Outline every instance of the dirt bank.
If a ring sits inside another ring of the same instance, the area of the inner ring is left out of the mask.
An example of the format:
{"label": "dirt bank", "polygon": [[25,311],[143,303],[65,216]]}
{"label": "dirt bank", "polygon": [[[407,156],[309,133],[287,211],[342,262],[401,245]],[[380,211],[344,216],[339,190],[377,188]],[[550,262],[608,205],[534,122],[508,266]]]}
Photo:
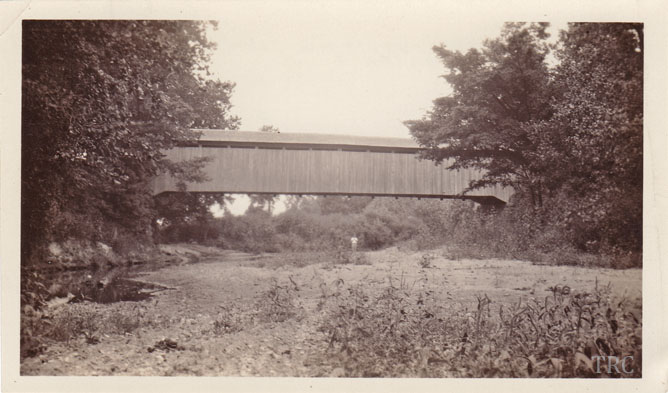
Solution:
{"label": "dirt bank", "polygon": [[[22,361],[21,372],[25,375],[159,375],[264,376],[338,376],[342,370],[328,366],[326,361],[328,344],[326,334],[318,329],[323,323],[323,302],[346,288],[360,285],[371,293],[378,293],[391,286],[408,292],[418,290],[433,293],[436,302],[458,304],[474,309],[477,296],[487,295],[494,304],[510,304],[550,295],[550,288],[567,286],[571,291],[593,291],[595,287],[610,285],[612,296],[633,304],[639,319],[642,289],[640,269],[620,270],[583,268],[567,266],[542,266],[520,261],[496,260],[446,260],[438,250],[428,253],[403,252],[394,248],[364,254],[366,264],[338,264],[326,254],[255,256],[239,253],[202,252],[197,263],[184,262],[135,274],[135,279],[163,286],[169,289],[156,292],[150,300],[139,302],[120,302],[106,305],[87,302],[61,305],[59,321],[78,320],[67,327],[80,329],[87,316],[106,323],[104,327],[91,323],[88,330],[62,341],[49,341],[43,354]],[[178,247],[167,251],[177,255],[188,254]]]}

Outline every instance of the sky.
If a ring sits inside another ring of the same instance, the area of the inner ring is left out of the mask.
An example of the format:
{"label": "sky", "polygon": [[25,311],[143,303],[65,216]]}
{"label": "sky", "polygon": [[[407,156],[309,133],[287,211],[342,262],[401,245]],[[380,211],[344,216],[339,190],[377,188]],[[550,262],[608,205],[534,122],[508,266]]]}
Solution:
{"label": "sky", "polygon": [[450,90],[444,79],[440,77],[446,70],[430,48],[442,43],[452,49],[465,50],[482,45],[482,40],[499,36],[503,21],[479,15],[467,15],[466,9],[456,9],[451,3],[447,6],[414,7],[409,5],[384,7],[374,3],[300,3],[298,8],[290,2],[250,2],[245,5],[237,4],[220,18],[218,30],[209,33],[209,38],[219,46],[212,58],[212,70],[218,78],[237,83],[232,97],[233,113],[242,118],[241,130],[257,130],[263,125],[274,125],[284,132],[300,132],[376,136],[411,137],[402,122],[423,117],[434,99],[449,94]]}
{"label": "sky", "polygon": [[[340,134],[410,138],[409,132],[402,122],[421,118],[428,112],[434,99],[450,94],[450,88],[441,76],[446,70],[431,48],[444,43],[448,48],[464,51],[474,47],[479,49],[485,39],[498,37],[504,21],[448,3],[419,7],[406,3],[317,3],[271,2],[248,2],[238,3],[218,15],[218,28],[208,32],[208,38],[218,45],[211,59],[211,70],[218,79],[233,81],[237,85],[232,95],[233,113],[241,118],[241,130],[254,131],[265,125],[272,125],[284,132]],[[248,206],[248,197],[237,196],[237,201],[229,207],[234,214],[242,214]],[[280,213],[285,207],[279,202],[274,212]]]}

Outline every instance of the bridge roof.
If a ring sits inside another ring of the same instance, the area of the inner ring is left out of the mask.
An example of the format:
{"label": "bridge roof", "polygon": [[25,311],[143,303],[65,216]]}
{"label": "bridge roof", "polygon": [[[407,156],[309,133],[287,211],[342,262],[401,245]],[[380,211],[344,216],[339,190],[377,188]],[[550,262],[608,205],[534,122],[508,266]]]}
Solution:
{"label": "bridge roof", "polygon": [[323,134],[307,133],[276,133],[253,131],[234,131],[211,129],[198,129],[202,134],[199,140],[203,145],[233,145],[291,147],[342,148],[351,148],[377,150],[389,150],[416,151],[420,148],[416,142],[408,138],[378,137]]}

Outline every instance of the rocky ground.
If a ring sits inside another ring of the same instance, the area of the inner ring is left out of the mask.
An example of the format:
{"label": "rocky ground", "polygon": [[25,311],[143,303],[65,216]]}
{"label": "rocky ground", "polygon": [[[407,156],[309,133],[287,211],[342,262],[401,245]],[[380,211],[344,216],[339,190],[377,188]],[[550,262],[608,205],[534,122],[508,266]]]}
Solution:
{"label": "rocky ground", "polygon": [[474,306],[477,296],[485,294],[494,302],[502,304],[549,295],[548,287],[567,286],[573,290],[591,291],[597,286],[610,285],[616,297],[640,304],[642,290],[640,269],[623,270],[593,269],[568,266],[543,266],[521,261],[499,260],[447,260],[442,251],[414,252],[392,249],[362,253],[356,264],[342,264],[339,256],[320,253],[253,256],[249,254],[226,252],[182,246],[170,246],[163,250],[181,258],[181,262],[162,267],[146,267],[133,272],[132,279],[159,285],[150,299],[142,301],[126,301],[102,304],[87,301],[75,303],[53,304],[52,319],[63,331],[57,339],[47,341],[41,354],[23,359],[20,370],[23,375],[135,375],[280,376],[340,376],[342,369],[328,365],[328,337],[319,328],[323,323],[327,301],[342,288],[360,284],[371,292],[393,286],[409,292],[416,289],[433,291],[440,302],[460,302],[463,307]]}

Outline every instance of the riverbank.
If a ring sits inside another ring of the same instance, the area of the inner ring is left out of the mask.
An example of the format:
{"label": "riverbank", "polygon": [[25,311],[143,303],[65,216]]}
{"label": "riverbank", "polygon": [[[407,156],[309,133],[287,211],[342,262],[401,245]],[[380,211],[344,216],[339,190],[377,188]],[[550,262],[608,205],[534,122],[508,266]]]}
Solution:
{"label": "riverbank", "polygon": [[[536,265],[528,262],[505,260],[448,260],[445,251],[405,252],[395,248],[358,254],[356,258],[324,253],[257,255],[175,246],[163,250],[182,260],[163,267],[140,269],[132,273],[132,279],[165,288],[144,301],[101,304],[86,301],[59,305],[48,318],[63,331],[44,340],[42,352],[22,360],[21,373],[25,375],[170,375],[293,376],[486,376],[483,370],[449,365],[450,352],[479,345],[480,356],[499,357],[513,348],[486,347],[473,336],[485,334],[496,342],[497,335],[505,334],[503,322],[518,307],[571,303],[577,293],[599,296],[599,303],[624,305],[613,311],[621,340],[641,340],[641,269],[614,270],[610,269]],[[400,334],[411,334],[404,357],[384,360],[393,364],[372,363],[359,353],[363,346],[375,342],[401,346]],[[538,365],[545,348],[536,351],[536,375],[527,375],[527,360],[514,359],[499,367],[499,376],[549,376],[553,370]],[[607,320],[593,321],[590,336],[583,336],[565,356],[566,362],[596,339]],[[406,331],[395,336],[382,329],[393,324]],[[200,253],[195,264],[192,252]],[[424,342],[413,341],[423,335]],[[518,323],[517,332],[525,328]]]}

